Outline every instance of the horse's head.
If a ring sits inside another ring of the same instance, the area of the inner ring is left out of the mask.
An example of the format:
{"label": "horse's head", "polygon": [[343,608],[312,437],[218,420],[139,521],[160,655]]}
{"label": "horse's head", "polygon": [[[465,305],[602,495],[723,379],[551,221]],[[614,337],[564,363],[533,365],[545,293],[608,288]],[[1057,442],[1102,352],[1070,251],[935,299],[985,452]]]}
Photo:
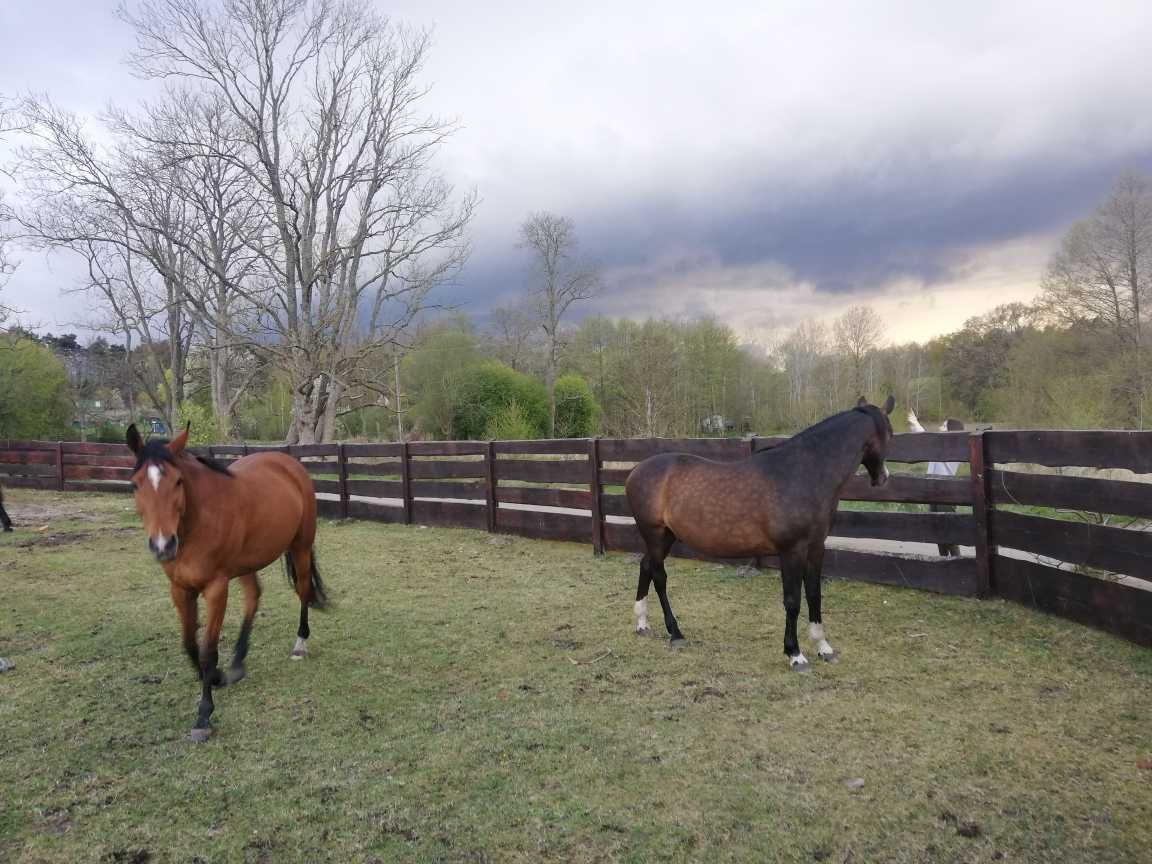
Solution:
{"label": "horse's head", "polygon": [[895,398],[889,394],[882,408],[870,404],[861,396],[855,409],[868,414],[874,420],[874,428],[866,440],[862,463],[868,472],[872,486],[883,486],[888,481],[889,475],[885,462],[886,448],[893,434],[893,430],[889,417],[895,405]]}
{"label": "horse's head", "polygon": [[148,536],[148,546],[159,562],[173,561],[179,550],[179,531],[186,505],[184,479],[176,461],[186,446],[189,431],[187,427],[170,442],[160,439],[151,439],[145,443],[134,425],[127,430],[126,443],[137,459],[131,478],[137,510],[141,517]]}

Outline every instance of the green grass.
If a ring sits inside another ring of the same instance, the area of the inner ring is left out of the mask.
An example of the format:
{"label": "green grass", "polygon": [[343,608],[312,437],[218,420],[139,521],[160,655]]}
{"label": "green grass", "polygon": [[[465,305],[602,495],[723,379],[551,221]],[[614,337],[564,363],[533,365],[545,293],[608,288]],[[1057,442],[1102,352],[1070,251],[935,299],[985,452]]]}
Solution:
{"label": "green grass", "polygon": [[[0,678],[0,862],[648,862],[657,861],[848,862],[1133,862],[1152,847],[1152,773],[1137,764],[1152,757],[1152,652],[1091,630],[999,602],[981,602],[837,581],[824,594],[829,637],[844,659],[801,676],[784,668],[779,580],[707,564],[672,561],[670,590],[690,647],[673,652],[662,639],[636,637],[630,628],[636,565],[629,555],[594,559],[586,546],[491,537],[479,532],[325,521],[318,556],[336,608],[313,617],[312,657],[289,662],[297,607],[281,573],[268,571],[245,682],[218,693],[215,738],[200,747],[187,741],[198,689],[181,651],[164,577],[148,556],[128,498],[8,491],[8,505],[21,528],[0,538],[0,654],[17,664]],[[225,626],[230,639],[238,624],[235,607]]]}

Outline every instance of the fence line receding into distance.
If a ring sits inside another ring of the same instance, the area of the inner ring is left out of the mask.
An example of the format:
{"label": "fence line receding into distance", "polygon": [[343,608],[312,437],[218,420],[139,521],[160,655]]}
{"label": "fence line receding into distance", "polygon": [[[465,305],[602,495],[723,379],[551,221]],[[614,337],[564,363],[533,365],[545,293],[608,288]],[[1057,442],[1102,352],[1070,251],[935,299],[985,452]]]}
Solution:
{"label": "fence line receding into distance", "polygon": [[[826,575],[967,596],[1002,597],[1152,645],[1152,591],[1133,586],[1132,579],[1152,581],[1152,483],[1100,476],[1102,471],[1062,474],[1049,469],[1127,469],[1137,474],[1152,474],[1152,432],[1090,431],[989,431],[978,433],[926,433],[895,436],[889,449],[891,480],[884,488],[872,488],[862,473],[848,483],[832,532],[832,538],[962,545],[976,552],[954,559],[850,548],[829,548],[825,560]],[[658,452],[687,452],[722,460],[740,460],[786,439],[606,439],[357,443],[286,446],[223,445],[196,450],[223,463],[260,450],[278,450],[297,457],[313,476],[323,516],[401,523],[465,527],[537,538],[590,543],[594,551],[642,551],[622,486],[633,464]],[[134,462],[123,445],[0,439],[0,484],[67,491],[124,491]],[[900,463],[967,462],[967,476],[951,478],[900,470]],[[939,513],[855,508],[852,502],[958,505],[957,513]],[[672,554],[692,557],[693,551],[677,544]]]}

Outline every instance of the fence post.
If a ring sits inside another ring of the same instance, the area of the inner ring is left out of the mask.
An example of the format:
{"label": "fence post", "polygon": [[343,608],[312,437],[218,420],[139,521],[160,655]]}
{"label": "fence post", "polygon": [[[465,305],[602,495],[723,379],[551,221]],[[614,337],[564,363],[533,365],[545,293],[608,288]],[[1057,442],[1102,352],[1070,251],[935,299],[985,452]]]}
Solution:
{"label": "fence post", "polygon": [[400,452],[403,518],[404,524],[412,524],[413,520],[409,446],[408,442],[402,441],[400,445]]}
{"label": "fence post", "polygon": [[605,553],[604,538],[604,521],[601,506],[601,474],[599,438],[595,437],[589,439],[588,446],[588,456],[590,479],[592,531],[592,542],[594,555],[601,556]]}
{"label": "fence post", "polygon": [[992,596],[996,593],[994,573],[994,560],[995,550],[991,536],[991,506],[990,482],[986,461],[986,441],[984,432],[977,432],[970,435],[968,440],[969,460],[972,487],[977,584],[977,596],[984,598]]}
{"label": "fence post", "polygon": [[338,474],[341,518],[347,519],[349,514],[348,474],[344,443],[337,444],[338,468]]}
{"label": "fence post", "polygon": [[58,491],[63,491],[65,487],[65,482],[63,456],[63,447],[62,442],[57,441],[55,447],[55,459],[57,475],[57,487]]}
{"label": "fence post", "polygon": [[492,440],[487,442],[485,454],[485,482],[487,529],[490,533],[496,531],[497,511],[498,507],[497,496],[496,459],[495,444]]}

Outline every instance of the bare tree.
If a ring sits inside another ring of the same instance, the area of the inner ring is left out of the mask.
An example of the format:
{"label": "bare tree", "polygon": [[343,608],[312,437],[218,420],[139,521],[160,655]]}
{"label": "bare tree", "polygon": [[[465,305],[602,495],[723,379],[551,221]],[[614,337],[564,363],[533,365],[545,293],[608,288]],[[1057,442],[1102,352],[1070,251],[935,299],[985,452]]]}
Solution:
{"label": "bare tree", "polygon": [[1145,391],[1142,355],[1142,316],[1152,290],[1152,183],[1140,175],[1129,172],[1118,179],[1110,195],[1089,218],[1077,223],[1069,230],[1049,264],[1044,278],[1042,300],[1047,310],[1065,323],[1096,321],[1111,329],[1131,360],[1128,376],[1133,415],[1139,427],[1144,427],[1142,414]]}
{"label": "bare tree", "polygon": [[164,362],[164,367],[153,374],[138,371],[149,399],[170,425],[175,423],[184,394],[192,319],[187,301],[197,265],[186,244],[190,221],[188,203],[180,196],[180,176],[166,165],[135,154],[124,141],[110,148],[96,146],[74,115],[56,108],[46,97],[23,100],[24,134],[30,143],[20,149],[18,166],[28,203],[19,217],[30,241],[45,247],[69,250],[84,259],[88,278],[81,287],[94,290],[112,319],[106,329],[133,337],[146,358],[145,368]]}
{"label": "bare tree", "polygon": [[577,245],[574,225],[570,219],[545,212],[530,214],[521,227],[521,244],[532,255],[537,281],[531,292],[547,339],[545,376],[549,399],[549,434],[554,437],[556,415],[555,384],[559,364],[560,330],[564,315],[572,304],[595,296],[600,290],[602,282],[599,272],[594,266],[573,261]]}
{"label": "bare tree", "polygon": [[236,147],[226,151],[200,140],[182,141],[187,155],[219,158],[245,171],[257,188],[271,235],[253,246],[268,290],[257,315],[268,335],[257,343],[278,364],[289,371],[294,389],[293,423],[288,440],[306,442],[332,439],[339,405],[351,386],[380,387],[379,383],[357,377],[366,360],[387,352],[424,304],[428,292],[456,272],[468,253],[464,233],[475,203],[472,195],[453,206],[453,191],[432,168],[431,159],[452,128],[447,122],[419,115],[418,106],[427,89],[418,82],[428,50],[428,35],[396,28],[364,4],[321,0],[227,0],[211,4],[194,0],[152,0],[120,13],[137,31],[138,48],[131,61],[142,76],[180,79],[226,108]]}
{"label": "bare tree", "polygon": [[519,307],[511,305],[493,309],[490,314],[492,346],[497,357],[516,371],[525,371],[528,356],[536,344],[533,336],[536,331],[537,323],[529,313]]}
{"label": "bare tree", "polygon": [[[206,358],[212,404],[219,440],[230,440],[235,430],[238,403],[262,367],[258,310],[266,303],[268,293],[262,286],[259,255],[254,251],[267,243],[259,190],[238,162],[237,130],[224,105],[185,91],[173,90],[137,118],[119,111],[110,118],[113,129],[130,144],[121,160],[128,164],[133,181],[148,188],[154,164],[163,166],[166,186],[176,196],[188,217],[179,223],[165,222],[171,241],[185,251],[193,265],[181,282],[182,298],[196,324],[197,343]],[[184,142],[199,141],[199,147],[190,155]]]}
{"label": "bare tree", "polygon": [[[10,208],[6,204],[0,191],[0,289],[2,289],[10,276],[17,265],[11,254],[12,238],[9,227],[16,220]],[[8,100],[0,95],[0,136],[17,129],[14,110]],[[0,324],[2,324],[14,310],[0,302]],[[0,173],[8,174],[6,170],[0,167]]]}
{"label": "bare tree", "polygon": [[852,374],[851,385],[854,396],[866,395],[866,365],[869,358],[880,345],[883,339],[884,327],[882,320],[872,307],[856,305],[852,307],[835,320],[834,326],[835,342],[838,353],[847,359],[850,365]]}
{"label": "bare tree", "polygon": [[812,421],[823,410],[823,406],[816,406],[812,398],[816,385],[817,371],[825,355],[827,344],[826,328],[818,322],[803,321],[793,329],[781,343],[777,351],[788,380],[788,399],[790,406],[790,418],[792,422],[806,424]]}

